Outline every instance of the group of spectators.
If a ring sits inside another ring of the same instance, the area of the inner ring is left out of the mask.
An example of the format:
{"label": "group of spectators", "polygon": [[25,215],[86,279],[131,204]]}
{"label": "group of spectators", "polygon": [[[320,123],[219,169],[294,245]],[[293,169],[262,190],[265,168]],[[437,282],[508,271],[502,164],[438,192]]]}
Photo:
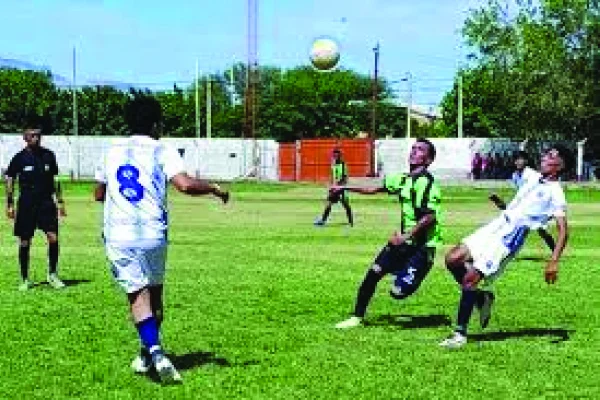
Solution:
{"label": "group of spectators", "polygon": [[509,179],[514,171],[514,162],[515,154],[514,154],[507,151],[503,153],[498,152],[494,153],[489,152],[482,154],[478,152],[473,155],[471,166],[471,178],[475,180],[482,179]]}

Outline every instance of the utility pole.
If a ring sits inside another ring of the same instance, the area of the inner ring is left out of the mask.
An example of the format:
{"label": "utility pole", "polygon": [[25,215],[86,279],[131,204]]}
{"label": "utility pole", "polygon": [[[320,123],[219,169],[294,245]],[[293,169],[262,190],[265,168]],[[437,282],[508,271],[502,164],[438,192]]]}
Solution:
{"label": "utility pole", "polygon": [[198,59],[196,59],[195,78],[195,113],[196,137],[199,139],[201,135],[200,128],[200,121],[199,98],[199,64]]}
{"label": "utility pole", "polygon": [[374,55],[374,72],[372,86],[372,107],[371,130],[371,136],[374,140],[377,136],[377,114],[378,92],[378,78],[380,46],[379,41],[373,49]]}
{"label": "utility pole", "polygon": [[411,119],[412,97],[412,76],[410,72],[407,72],[406,77],[401,79],[401,81],[406,81],[408,87],[406,113],[407,111],[406,132],[406,138],[411,138]]}
{"label": "utility pole", "polygon": [[209,74],[207,78],[206,89],[206,131],[207,139],[210,139],[212,134],[212,80]]}
{"label": "utility pole", "polygon": [[74,45],[72,55],[72,96],[73,106],[72,104],[73,112],[73,135],[75,139],[76,150],[75,153],[75,169],[74,174],[77,179],[80,177],[80,160],[78,134],[79,134],[78,121],[77,89],[76,72],[76,48]]}
{"label": "utility pole", "polygon": [[462,70],[459,69],[458,84],[458,107],[457,118],[458,134],[458,138],[463,138],[463,83]]}

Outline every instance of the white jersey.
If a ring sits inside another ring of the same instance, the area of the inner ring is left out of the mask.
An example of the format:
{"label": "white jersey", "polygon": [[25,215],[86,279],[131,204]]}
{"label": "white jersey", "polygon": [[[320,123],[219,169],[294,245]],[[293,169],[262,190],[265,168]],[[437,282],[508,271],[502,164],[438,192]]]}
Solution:
{"label": "white jersey", "polygon": [[168,225],[166,197],[167,197],[167,182],[177,174],[185,171],[182,158],[175,149],[147,136],[133,136],[126,139],[117,139],[107,152],[103,161],[96,173],[96,181],[106,184],[106,195],[104,207],[104,240],[109,243],[142,247],[166,242]]}
{"label": "white jersey", "polygon": [[512,173],[511,181],[518,190],[528,181],[533,179],[538,180],[541,178],[541,174],[537,171],[529,167],[525,167],[522,171],[516,171]]}
{"label": "white jersey", "polygon": [[508,204],[506,209],[503,213],[508,222],[516,227],[521,227],[529,229],[537,229],[545,225],[551,218],[565,216],[567,206],[565,196],[559,182],[555,181],[545,181],[540,173],[530,168],[525,168],[521,176],[522,182],[520,187],[512,201]]}

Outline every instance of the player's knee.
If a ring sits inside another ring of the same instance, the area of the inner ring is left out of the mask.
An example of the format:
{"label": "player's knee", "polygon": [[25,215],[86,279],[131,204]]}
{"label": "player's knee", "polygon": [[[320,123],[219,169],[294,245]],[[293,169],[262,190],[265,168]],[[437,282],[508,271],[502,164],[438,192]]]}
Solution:
{"label": "player's knee", "polygon": [[450,269],[458,268],[459,267],[464,266],[464,258],[460,251],[459,252],[456,248],[451,250],[446,254],[445,259],[445,263],[447,268]]}
{"label": "player's knee", "polygon": [[31,241],[27,239],[21,239],[19,243],[19,245],[21,248],[25,248],[30,247]]}
{"label": "player's knee", "polygon": [[54,233],[47,233],[47,238],[48,244],[53,244],[58,242],[58,235]]}

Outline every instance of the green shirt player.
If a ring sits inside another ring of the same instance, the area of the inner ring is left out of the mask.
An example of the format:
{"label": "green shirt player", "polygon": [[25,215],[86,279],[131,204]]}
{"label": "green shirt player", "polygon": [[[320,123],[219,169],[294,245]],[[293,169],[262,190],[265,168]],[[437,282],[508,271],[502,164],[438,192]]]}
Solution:
{"label": "green shirt player", "polygon": [[408,297],[416,291],[432,268],[435,252],[435,248],[441,244],[440,217],[440,207],[441,193],[437,182],[427,169],[435,157],[435,148],[431,142],[425,139],[418,139],[413,145],[409,156],[410,172],[406,174],[394,174],[385,177],[383,186],[373,188],[343,187],[333,188],[337,190],[345,190],[365,194],[387,193],[398,196],[400,205],[401,221],[400,229],[392,234],[388,242],[375,259],[358,290],[353,316],[337,324],[336,328],[344,329],[360,326],[366,314],[366,310],[378,283],[387,274],[394,274],[395,278],[389,294],[394,298],[400,300]]}
{"label": "green shirt player", "polygon": [[[317,226],[321,226],[325,225],[331,211],[332,205],[340,202],[345,209],[349,225],[353,227],[353,217],[351,208],[349,202],[349,198],[345,190],[334,191],[330,191],[327,199],[327,203],[324,211],[322,217],[313,223]],[[333,151],[334,160],[331,167],[331,174],[332,184],[335,186],[342,186],[347,183],[348,177],[347,167],[342,157],[342,153],[338,148]]]}

